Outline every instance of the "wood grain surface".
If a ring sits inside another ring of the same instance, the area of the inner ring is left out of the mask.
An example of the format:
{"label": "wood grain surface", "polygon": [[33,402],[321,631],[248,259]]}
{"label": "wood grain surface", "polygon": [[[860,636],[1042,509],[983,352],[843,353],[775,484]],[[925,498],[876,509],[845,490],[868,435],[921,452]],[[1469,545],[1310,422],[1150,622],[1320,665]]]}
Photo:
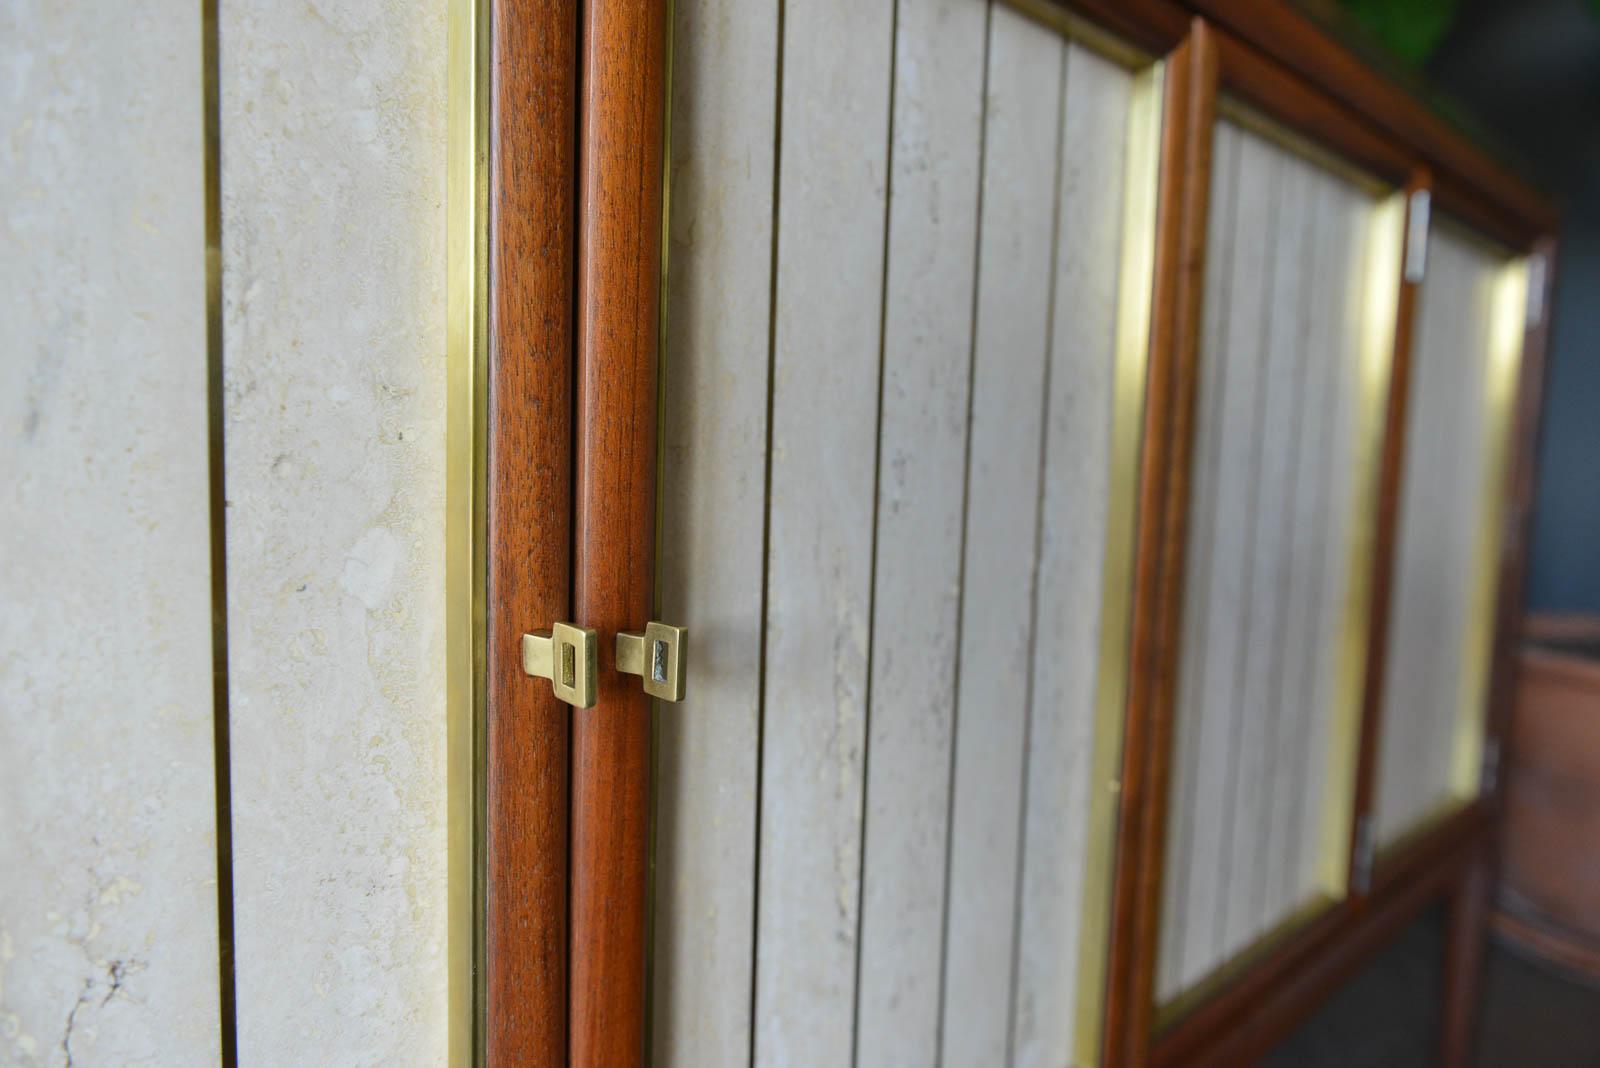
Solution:
{"label": "wood grain surface", "polygon": [[567,1052],[568,706],[556,700],[547,682],[523,675],[520,656],[521,635],[567,618],[570,609],[571,405],[576,53],[576,13],[572,0],[494,0],[490,87],[489,216],[488,608],[486,781],[485,1054],[488,1066],[563,1066]]}
{"label": "wood grain surface", "polygon": [[653,591],[658,333],[659,325],[666,28],[664,0],[624,4],[588,0],[583,11],[578,238],[574,620],[600,633],[596,706],[573,712],[570,1057],[574,1068],[626,1068],[644,1063],[651,703],[636,678],[617,673],[612,652],[617,631],[641,629],[651,616]]}
{"label": "wood grain surface", "polygon": [[1198,391],[1198,345],[1219,69],[1214,36],[1204,21],[1195,20],[1190,36],[1168,57],[1149,364],[1136,555],[1121,806],[1107,989],[1104,1060],[1112,1068],[1145,1065],[1153,1028],[1153,1006],[1173,728],[1172,715],[1178,663],[1194,410]]}

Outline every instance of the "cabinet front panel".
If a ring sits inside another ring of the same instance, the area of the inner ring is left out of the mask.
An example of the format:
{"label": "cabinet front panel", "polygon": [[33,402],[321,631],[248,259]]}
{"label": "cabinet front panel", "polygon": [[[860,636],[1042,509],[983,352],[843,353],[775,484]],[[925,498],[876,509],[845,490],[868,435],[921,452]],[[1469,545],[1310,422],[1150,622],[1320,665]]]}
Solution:
{"label": "cabinet front panel", "polygon": [[1520,362],[1526,288],[1525,263],[1446,220],[1430,235],[1425,276],[1420,291],[1408,419],[1377,786],[1377,841],[1386,845],[1478,793],[1511,411]]}
{"label": "cabinet front panel", "polygon": [[685,703],[659,708],[652,1048],[659,1064],[1030,1064],[1093,1063],[1098,1040],[1098,941],[1104,941],[1112,789],[1107,769],[1120,760],[1120,694],[1105,734],[1102,616],[1127,592],[1153,225],[1159,78],[1007,7],[966,0],[831,9],[787,8],[781,26],[768,8],[710,1],[680,7],[676,29],[662,466],[661,613],[691,628],[695,662]]}
{"label": "cabinet front panel", "polygon": [[1248,113],[1232,110],[1215,131],[1183,628],[1157,994],[1164,1003],[1185,992],[1316,901],[1341,892],[1359,691],[1359,628],[1364,622],[1366,580],[1361,541],[1369,521],[1398,275],[1398,199],[1333,161],[1303,153]]}

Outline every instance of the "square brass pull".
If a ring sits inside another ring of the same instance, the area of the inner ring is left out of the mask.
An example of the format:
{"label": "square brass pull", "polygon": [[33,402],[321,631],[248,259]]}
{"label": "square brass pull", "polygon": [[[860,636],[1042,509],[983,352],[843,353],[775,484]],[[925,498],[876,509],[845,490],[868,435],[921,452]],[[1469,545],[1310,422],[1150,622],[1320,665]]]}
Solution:
{"label": "square brass pull", "polygon": [[618,672],[641,676],[646,694],[663,700],[677,702],[683,699],[685,691],[686,649],[687,629],[653,621],[648,623],[643,633],[618,632],[616,642],[616,668]]}
{"label": "square brass pull", "polygon": [[592,708],[596,701],[596,686],[598,638],[595,629],[578,627],[567,623],[555,623],[551,631],[524,634],[522,638],[522,659],[524,672],[531,676],[550,679],[554,694],[559,700],[579,708]]}

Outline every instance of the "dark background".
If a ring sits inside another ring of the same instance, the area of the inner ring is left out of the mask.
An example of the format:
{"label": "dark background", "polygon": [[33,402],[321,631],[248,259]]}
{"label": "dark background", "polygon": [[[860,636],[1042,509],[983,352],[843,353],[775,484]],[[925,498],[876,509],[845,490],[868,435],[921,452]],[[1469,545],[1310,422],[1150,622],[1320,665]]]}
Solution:
{"label": "dark background", "polygon": [[1390,0],[1390,13],[1407,7],[1455,9],[1422,67],[1427,79],[1457,101],[1499,141],[1530,178],[1555,197],[1564,210],[1539,465],[1527,607],[1533,612],[1600,612],[1600,330],[1600,150],[1600,5],[1590,0],[1462,0],[1453,6],[1436,0]]}

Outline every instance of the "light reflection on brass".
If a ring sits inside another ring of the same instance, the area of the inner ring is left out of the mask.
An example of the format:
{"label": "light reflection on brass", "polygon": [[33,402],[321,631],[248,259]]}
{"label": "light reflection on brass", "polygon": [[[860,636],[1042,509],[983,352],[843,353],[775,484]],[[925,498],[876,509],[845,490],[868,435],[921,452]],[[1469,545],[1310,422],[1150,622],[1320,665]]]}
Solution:
{"label": "light reflection on brass", "polygon": [[1077,997],[1073,1059],[1082,1068],[1099,1064],[1104,1015],[1123,750],[1139,477],[1154,270],[1163,88],[1163,66],[1152,63],[1136,74],[1129,108],[1123,227],[1114,372],[1107,510],[1100,613],[1100,634],[1077,968]]}
{"label": "light reflection on brass", "polygon": [[1408,205],[1405,191],[1396,191],[1382,201],[1369,218],[1367,261],[1356,266],[1365,278],[1361,320],[1357,409],[1353,438],[1351,497],[1348,507],[1345,604],[1339,631],[1331,705],[1318,868],[1319,889],[1332,897],[1344,897],[1350,884],[1349,851],[1354,813],[1370,623],[1371,588],[1383,448],[1398,317]]}
{"label": "light reflection on brass", "polygon": [[447,1017],[450,1068],[474,1068],[483,1058],[483,852],[485,797],[482,775],[486,697],[486,485],[487,197],[486,148],[489,20],[486,0],[451,0],[448,14],[447,289],[446,576],[447,947]]}
{"label": "light reflection on brass", "polygon": [[1461,657],[1462,671],[1459,712],[1452,746],[1451,785],[1454,793],[1463,803],[1479,796],[1481,788],[1489,680],[1500,573],[1499,562],[1507,496],[1511,439],[1521,365],[1524,327],[1527,315],[1529,271],[1527,258],[1507,258],[1494,279],[1483,390],[1484,408],[1482,426],[1484,458],[1471,582],[1471,595]]}

